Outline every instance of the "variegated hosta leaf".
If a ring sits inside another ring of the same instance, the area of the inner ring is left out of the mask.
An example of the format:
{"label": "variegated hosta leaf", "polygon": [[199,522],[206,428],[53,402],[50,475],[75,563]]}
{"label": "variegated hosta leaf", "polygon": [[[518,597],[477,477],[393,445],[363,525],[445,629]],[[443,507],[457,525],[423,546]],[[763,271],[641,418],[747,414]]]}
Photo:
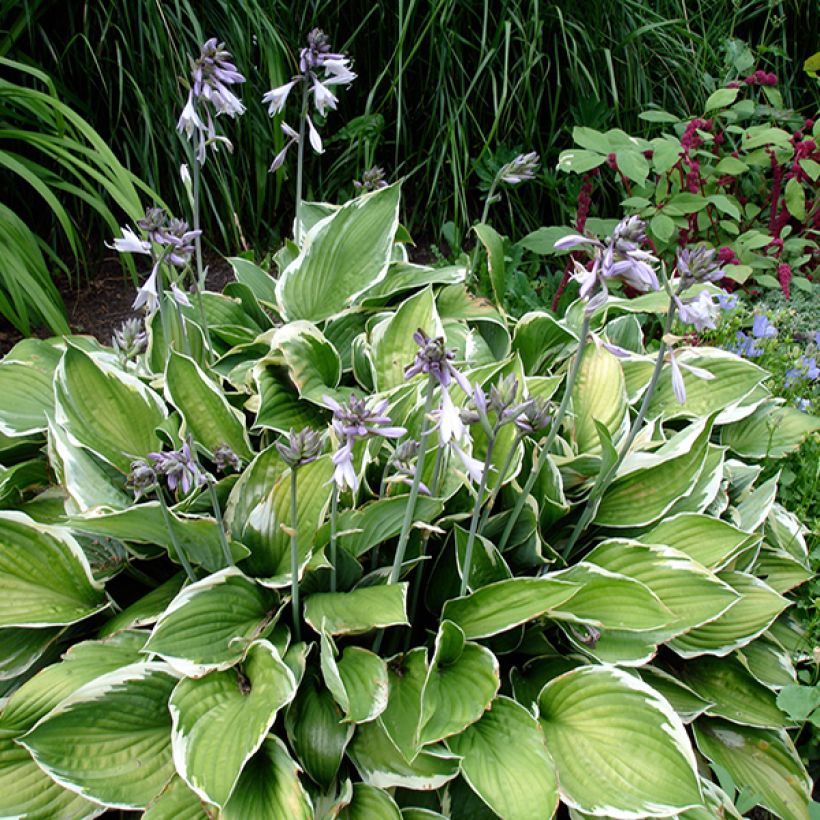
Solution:
{"label": "variegated hosta leaf", "polygon": [[542,372],[544,366],[549,365],[560,353],[577,346],[577,336],[570,330],[549,314],[545,312],[530,312],[521,317],[516,325],[512,343],[513,348],[519,355],[528,374],[532,375]]}
{"label": "variegated hosta leaf", "polygon": [[318,632],[325,632],[331,635],[363,633],[376,628],[382,628],[395,625],[407,625],[406,602],[408,587],[407,581],[395,584],[357,588],[349,592],[321,593],[312,595],[306,600],[304,615],[306,621]]}
{"label": "variegated hosta leaf", "polygon": [[391,261],[385,278],[367,290],[357,301],[362,306],[379,306],[387,303],[394,296],[400,293],[419,290],[429,285],[452,285],[464,282],[467,270],[464,265],[452,265],[440,267],[430,267],[402,261]]}
{"label": "variegated hosta leaf", "polygon": [[623,373],[619,359],[602,346],[591,344],[585,348],[578,375],[572,392],[572,402],[575,436],[579,453],[600,453],[601,443],[594,420],[601,422],[614,438],[624,418],[627,407],[627,400]]}
{"label": "variegated hosta leaf", "polygon": [[56,422],[67,430],[71,437],[125,473],[129,472],[131,463],[135,458],[145,458],[149,452],[161,450],[161,442],[155,431],[168,414],[165,405],[158,395],[134,376],[95,359],[69,342],[56,372],[54,384],[56,400],[55,415]]}
{"label": "variegated hosta leaf", "polygon": [[712,703],[706,713],[711,716],[721,717],[737,724],[767,728],[786,728],[791,724],[785,714],[777,707],[774,693],[751,677],[739,662],[731,658],[718,658],[706,656],[688,661],[682,668],[681,679],[699,695]]}
{"label": "variegated hosta leaf", "polygon": [[493,636],[545,614],[566,604],[579,590],[579,586],[566,580],[560,580],[553,576],[537,578],[515,578],[488,585],[467,596],[448,600],[445,605],[442,617],[453,622],[461,628],[468,640]]}
{"label": "variegated hosta leaf", "polygon": [[423,706],[424,691],[429,671],[426,647],[416,647],[401,655],[391,658],[388,664],[389,694],[387,707],[380,717],[379,722],[389,738],[390,745],[394,747],[403,759],[412,763],[420,751],[421,745],[420,736],[425,717]]}
{"label": "variegated hosta leaf", "polygon": [[21,675],[33,665],[59,636],[62,632],[62,628],[58,627],[37,629],[17,627],[0,628],[0,681],[10,680]]}
{"label": "variegated hosta leaf", "polygon": [[182,674],[192,677],[200,677],[212,671],[228,669],[244,657],[250,643],[261,634],[273,620],[278,608],[277,596],[254,582],[233,566],[216,573],[186,587],[179,593],[158,620],[145,647],[145,652],[159,655]]}
{"label": "variegated hosta leaf", "polygon": [[61,358],[61,351],[47,341],[30,338],[23,340],[13,347],[0,364],[0,395],[4,396],[0,407],[0,433],[7,436],[22,436],[40,432],[46,429],[48,416],[53,415],[54,401],[53,384],[55,370]]}
{"label": "variegated hosta leaf", "polygon": [[421,751],[411,763],[406,762],[378,720],[358,726],[348,753],[363,781],[373,786],[386,789],[396,787],[426,791],[438,789],[457,776],[459,769],[459,758],[438,747]]}
{"label": "variegated hosta leaf", "polygon": [[704,718],[695,723],[695,737],[699,751],[714,763],[726,769],[739,788],[747,788],[758,797],[758,803],[771,811],[782,820],[805,820],[809,817],[808,808],[812,786],[811,780],[801,762],[788,735],[782,731],[741,726],[721,720]]}
{"label": "variegated hosta leaf", "polygon": [[515,701],[500,695],[484,715],[460,734],[449,739],[448,747],[462,758],[461,767],[462,775],[471,787],[498,816],[512,820],[532,820],[551,817],[557,808],[558,796],[555,766],[547,751],[543,730],[537,720]]}
{"label": "variegated hosta leaf", "polygon": [[802,563],[809,556],[805,536],[808,531],[795,515],[787,510],[779,504],[773,504],[766,521],[766,529],[767,541],[789,553],[793,557]]}
{"label": "variegated hosta leaf", "polygon": [[350,801],[342,809],[338,816],[342,820],[402,820],[403,814],[389,793],[383,790],[364,783],[354,783],[352,787],[352,793]]}
{"label": "variegated hosta leaf", "polygon": [[748,532],[752,532],[756,530],[763,524],[772,508],[777,492],[779,477],[779,473],[758,486],[737,505],[735,512],[735,517],[740,528]]}
{"label": "variegated hosta leaf", "polygon": [[278,711],[295,696],[297,685],[293,675],[273,645],[266,641],[256,641],[250,645],[242,671],[236,669],[214,672],[199,679],[186,678],[179,682],[171,695],[169,707],[173,723],[172,744],[177,771],[193,790],[208,802],[224,807],[234,789],[245,764],[259,748],[272,725]]}
{"label": "variegated hosta leaf", "polygon": [[670,704],[684,723],[688,724],[705,712],[711,703],[697,694],[673,675],[656,666],[647,665],[636,670],[642,680],[664,697]]}
{"label": "variegated hosta leaf", "polygon": [[323,633],[321,641],[321,667],[325,684],[345,713],[345,720],[354,723],[362,723],[375,719],[384,711],[388,702],[388,674],[385,662],[381,657],[361,647],[353,646],[346,647],[341,658],[337,660],[335,647],[331,638]]}
{"label": "variegated hosta leaf", "polygon": [[93,579],[91,568],[79,544],[67,529],[38,524],[24,514],[16,511],[1,511],[0,519],[0,627],[45,627],[67,625],[88,617],[108,606],[103,595],[103,587]]}
{"label": "variegated hosta leaf", "polygon": [[701,472],[688,494],[677,501],[666,514],[670,516],[686,512],[702,513],[709,508],[716,500],[723,484],[725,452],[726,448],[709,443]]}
{"label": "variegated hosta leaf", "polygon": [[745,646],[736,653],[739,660],[754,678],[767,687],[777,689],[796,682],[796,673],[790,654],[773,641],[764,636]]}
{"label": "variegated hosta leaf", "polygon": [[612,483],[604,495],[594,520],[596,524],[613,527],[647,526],[659,520],[675,503],[679,498],[691,492],[701,473],[708,448],[708,441],[711,430],[711,420],[704,419],[695,422],[688,428],[674,436],[667,444],[651,455],[640,453],[626,459],[619,478]]}
{"label": "variegated hosta leaf", "polygon": [[722,657],[752,641],[764,632],[781,612],[789,605],[789,601],[777,593],[761,580],[744,573],[727,571],[718,573],[718,577],[729,585],[740,595],[740,599],[725,613],[712,621],[670,641],[669,645],[682,657],[689,658],[699,655],[714,655]]}
{"label": "variegated hosta leaf", "polygon": [[187,432],[191,434],[196,442],[212,453],[219,447],[226,444],[243,460],[247,461],[251,455],[250,446],[243,422],[239,415],[227,402],[220,387],[212,381],[193,359],[172,350],[168,359],[165,374],[165,388],[168,399],[179,411],[183,418]]}
{"label": "variegated hosta leaf", "polygon": [[462,630],[452,622],[442,621],[422,693],[422,723],[419,740],[423,746],[455,735],[480,718],[490,705],[500,686],[499,663],[490,650],[476,643],[465,642]]}
{"label": "variegated hosta leaf", "polygon": [[591,814],[612,816],[625,819],[666,816],[700,805],[702,801],[694,754],[682,723],[668,702],[649,686],[626,672],[607,666],[587,666],[564,674],[547,684],[539,696],[540,718],[549,751],[556,765],[561,798],[569,805]]}
{"label": "variegated hosta leaf", "polygon": [[767,403],[758,408],[750,417],[721,428],[721,443],[728,445],[732,451],[743,458],[780,458],[795,450],[810,433],[820,429],[820,418],[801,412],[795,408]]}
{"label": "variegated hosta leaf", "polygon": [[683,513],[664,519],[648,532],[637,538],[644,543],[653,544],[665,544],[688,555],[703,566],[710,568],[717,568],[724,565],[736,552],[749,545],[749,534],[724,521],[706,515],[694,513]]}
{"label": "variegated hosta leaf", "polygon": [[307,233],[298,256],[286,267],[277,283],[276,291],[278,304],[285,318],[319,321],[340,312],[351,305],[358,296],[385,277],[388,267],[397,223],[400,187],[396,184],[355,198],[315,224]]}
{"label": "variegated hosta leaf", "polygon": [[433,337],[442,335],[443,329],[435,304],[432,288],[428,287],[404,301],[395,313],[375,326],[370,335],[370,349],[376,390],[385,391],[405,383],[404,369],[413,363],[418,347],[412,336],[419,327]]}
{"label": "variegated hosta leaf", "polygon": [[161,663],[144,663],[127,666],[97,678],[74,692],[18,742],[31,752],[38,764],[55,780],[81,795],[113,808],[144,809],[174,773],[171,749],[171,721],[167,702],[176,680],[169,667]]}
{"label": "variegated hosta leaf", "polygon": [[754,567],[755,574],[765,580],[767,584],[778,592],[784,594],[813,578],[814,574],[808,567],[808,561],[801,563],[790,554],[783,550],[777,549],[767,549],[765,544]]}
{"label": "variegated hosta leaf", "polygon": [[183,573],[178,573],[152,590],[129,606],[119,612],[104,624],[98,634],[102,637],[120,632],[121,630],[153,625],[178,593],[184,583],[185,577]]}
{"label": "variegated hosta leaf", "polygon": [[248,820],[252,818],[287,818],[291,820],[313,820],[314,814],[310,797],[299,779],[299,767],[291,758],[283,742],[278,737],[270,736],[246,766],[227,805],[222,813],[223,820]]}
{"label": "variegated hosta leaf", "polygon": [[146,811],[142,816],[142,820],[208,820],[209,816],[205,809],[201,800],[190,790],[185,782],[179,777],[175,775],[148,807]]}

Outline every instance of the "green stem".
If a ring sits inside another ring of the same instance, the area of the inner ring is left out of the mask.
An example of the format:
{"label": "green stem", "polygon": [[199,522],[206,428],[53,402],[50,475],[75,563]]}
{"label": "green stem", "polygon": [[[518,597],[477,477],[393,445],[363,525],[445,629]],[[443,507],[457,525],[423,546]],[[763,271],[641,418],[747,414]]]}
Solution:
{"label": "green stem", "polygon": [[527,499],[543,467],[567,412],[573,388],[579,371],[585,348],[590,324],[590,316],[584,315],[577,353],[568,374],[563,397],[552,423],[549,433],[536,462],[522,490],[517,499],[498,544],[499,551],[503,551]]}
{"label": "green stem", "polygon": [[308,107],[308,89],[307,82],[303,80],[303,93],[298,142],[297,147],[297,173],[296,188],[295,211],[295,240],[297,245],[301,245],[301,224],[299,216],[302,200],[304,149],[306,122]]}
{"label": "green stem", "polygon": [[301,639],[300,608],[299,603],[299,575],[298,534],[297,527],[298,523],[297,510],[297,467],[295,464],[291,469],[290,489],[291,493],[290,518],[290,532],[291,600],[292,616],[295,637],[298,643]]}
{"label": "green stem", "polygon": [[588,497],[585,507],[568,540],[562,551],[562,557],[567,560],[578,539],[585,530],[597,510],[597,503],[614,479],[643,425],[649,405],[653,396],[662,371],[665,357],[668,347],[663,338],[670,333],[676,309],[675,301],[671,298],[664,329],[652,375],[638,412],[624,441],[621,446],[615,463],[603,474],[599,474]]}
{"label": "green stem", "polygon": [[[497,175],[493,180],[484,203],[481,219],[479,224],[485,224],[489,215],[489,210],[499,181]],[[476,244],[473,253],[470,266],[470,273],[475,281],[476,271],[481,244],[480,239],[476,238]]]}
{"label": "green stem", "polygon": [[[194,231],[200,230],[200,207],[201,185],[201,169],[191,146],[191,150],[188,156],[192,158],[192,227]],[[204,289],[204,270],[202,250],[201,235],[198,234],[195,238],[195,250],[197,289]]]}
{"label": "green stem", "polygon": [[487,450],[481,479],[474,503],[465,554],[459,597],[466,595],[470,575],[474,542],[476,534],[482,501],[486,487],[487,478],[490,468],[497,430],[493,430],[494,435],[488,439]]}
{"label": "green stem", "polygon": [[197,580],[191,565],[185,553],[182,549],[177,539],[174,531],[170,512],[167,505],[162,487],[157,487],[157,495],[163,515],[164,521],[176,554],[180,561],[189,579],[193,582]]}
{"label": "green stem", "polygon": [[181,305],[174,298],[174,304],[182,335],[184,352],[190,357],[192,356],[190,343],[185,324]]}
{"label": "green stem", "polygon": [[331,505],[330,532],[330,553],[331,571],[330,588],[331,592],[337,592],[337,570],[336,566],[337,554],[337,523],[338,501],[338,487],[334,481],[332,486]]}
{"label": "green stem", "polygon": [[214,481],[209,477],[207,483],[216,521],[218,526],[219,535],[224,557],[228,566],[233,566],[234,562],[232,554],[225,530],[221,511]]}
{"label": "green stem", "polygon": [[506,458],[504,464],[482,513],[478,528],[480,533],[484,530],[491,511],[499,494],[518,447],[523,438],[523,434],[518,433]]}

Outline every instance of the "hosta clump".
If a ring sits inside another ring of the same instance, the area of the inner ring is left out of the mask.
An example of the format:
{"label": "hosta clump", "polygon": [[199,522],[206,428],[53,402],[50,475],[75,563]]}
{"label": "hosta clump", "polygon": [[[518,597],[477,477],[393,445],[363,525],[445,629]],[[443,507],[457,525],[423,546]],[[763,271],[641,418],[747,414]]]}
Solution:
{"label": "hosta clump", "polygon": [[[398,187],[388,185],[340,206],[306,202],[299,215],[305,242],[280,251],[278,279],[240,258],[225,294],[202,293],[202,304],[168,312],[166,328],[149,315],[147,350],[126,357],[85,337],[23,341],[0,364],[3,477],[0,519],[0,677],[6,697],[0,714],[0,816],[85,817],[116,807],[158,817],[450,816],[551,817],[562,803],[574,817],[737,816],[756,802],[786,820],[807,817],[810,783],[788,734],[796,724],[776,703],[806,656],[785,595],[810,576],[803,526],[777,502],[777,477],[761,481],[762,460],[789,454],[820,421],[771,397],[759,364],[718,348],[689,346],[669,329],[659,341],[643,336],[639,315],[675,317],[709,282],[688,286],[686,270],[655,271],[659,287],[629,301],[603,291],[600,279],[561,319],[539,310],[516,321],[464,289],[465,267],[434,269],[409,263],[398,237]],[[123,557],[115,563],[98,559],[102,542]]]}

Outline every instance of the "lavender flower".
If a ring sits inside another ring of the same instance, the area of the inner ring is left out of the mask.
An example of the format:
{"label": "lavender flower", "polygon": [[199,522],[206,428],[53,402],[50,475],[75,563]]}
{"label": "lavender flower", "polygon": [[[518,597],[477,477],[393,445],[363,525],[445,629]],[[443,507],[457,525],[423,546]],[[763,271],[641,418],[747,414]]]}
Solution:
{"label": "lavender flower", "polygon": [[709,371],[695,366],[689,365],[679,360],[675,350],[671,346],[667,355],[671,368],[671,378],[673,391],[679,403],[683,405],[686,401],[686,393],[682,370],[686,370],[695,376],[704,380],[713,380],[716,376]]}
{"label": "lavender flower", "polygon": [[695,297],[682,301],[678,296],[674,297],[677,305],[680,318],[682,322],[693,325],[698,332],[702,332],[705,328],[716,329],[715,320],[719,311],[719,306],[713,300],[712,294],[708,290],[703,290]]}
{"label": "lavender flower", "polygon": [[164,247],[164,254],[163,259],[178,268],[184,268],[189,264],[195,250],[194,240],[201,235],[202,230],[190,230],[187,222],[174,218],[169,218],[166,222],[152,231],[155,242]]}
{"label": "lavender flower", "polygon": [[720,261],[715,259],[716,250],[704,244],[700,244],[692,248],[685,248],[678,251],[677,258],[677,269],[686,287],[698,282],[716,282],[724,277],[724,272],[720,265]]}
{"label": "lavender flower", "polygon": [[738,305],[739,300],[737,296],[722,291],[717,297],[718,302],[720,309],[727,312],[735,309]]}
{"label": "lavender flower", "polygon": [[354,188],[358,191],[363,192],[378,190],[387,187],[384,170],[378,166],[374,166],[364,172],[360,181],[356,179],[353,183]]}
{"label": "lavender flower", "polygon": [[[484,462],[469,455],[453,440],[449,445],[452,450],[457,456],[461,462],[470,481],[477,484],[481,482],[484,471]],[[490,469],[493,469],[491,465]]]}
{"label": "lavender flower", "polygon": [[185,495],[194,487],[202,486],[207,483],[207,475],[203,472],[191,450],[190,442],[186,441],[179,450],[170,451],[166,453],[156,452],[149,453],[149,457],[154,461],[156,473],[165,477],[168,488],[174,493],[179,486]]}
{"label": "lavender flower", "polygon": [[763,354],[762,348],[758,347],[754,338],[749,336],[739,329],[736,333],[736,343],[728,348],[730,351],[747,358],[757,358]]}
{"label": "lavender flower", "polygon": [[785,375],[784,387],[789,387],[799,381],[815,381],[820,375],[820,370],[816,363],[816,358],[803,355],[800,359],[796,366],[788,370]]}
{"label": "lavender flower", "polygon": [[510,185],[516,185],[534,179],[539,163],[539,155],[535,152],[528,153],[519,155],[510,162],[504,165],[499,171],[498,178],[503,182]]}
{"label": "lavender flower", "polygon": [[804,413],[808,413],[811,407],[811,403],[809,399],[803,398],[796,398],[795,401],[795,405],[797,409]]}
{"label": "lavender flower", "polygon": [[341,404],[328,396],[324,396],[324,402],[333,412],[332,428],[340,442],[340,447],[332,457],[332,461],[335,466],[334,477],[337,486],[341,491],[346,486],[355,492],[359,486],[353,463],[353,446],[357,440],[373,436],[381,436],[387,438],[399,438],[407,432],[404,427],[394,426],[385,412],[389,404],[388,400],[381,401],[373,409],[368,409],[364,399],[351,395],[346,404]]}
{"label": "lavender flower", "polygon": [[121,253],[136,253],[150,255],[152,251],[150,242],[139,237],[136,234],[130,227],[121,227],[121,237],[114,239],[112,244],[105,243],[107,247],[116,250]]}
{"label": "lavender flower", "polygon": [[413,335],[414,340],[420,348],[415,357],[413,364],[405,368],[404,375],[408,379],[421,373],[426,373],[430,375],[444,388],[448,388],[453,379],[467,395],[472,394],[472,388],[467,380],[451,363],[455,358],[455,350],[445,348],[445,337],[430,338],[420,327]]}
{"label": "lavender flower", "polygon": [[147,343],[147,336],[141,320],[132,318],[125,321],[114,333],[112,337],[112,346],[125,360],[132,360],[143,351]]}
{"label": "lavender flower", "polygon": [[754,317],[752,328],[752,336],[757,339],[771,338],[777,335],[777,329],[764,314],[759,314]]}
{"label": "lavender flower", "polygon": [[324,443],[322,434],[309,428],[304,428],[297,432],[291,429],[285,441],[276,442],[276,447],[284,462],[291,468],[303,466],[313,461],[318,457]]}
{"label": "lavender flower", "polygon": [[218,446],[214,451],[214,463],[217,471],[224,474],[230,471],[239,472],[241,468],[241,460],[238,456],[226,442]]}
{"label": "lavender flower", "polygon": [[552,421],[551,409],[548,401],[539,398],[535,398],[525,403],[514,422],[519,433],[532,436],[545,429]]}
{"label": "lavender flower", "polygon": [[[579,295],[588,301],[586,312],[591,313],[606,302],[608,293],[607,280],[617,279],[641,292],[658,290],[660,286],[652,264],[658,262],[657,258],[639,246],[646,240],[645,223],[635,215],[621,221],[606,242],[576,234],[570,234],[554,243],[555,250],[567,250],[588,245],[593,256],[589,268],[575,260],[573,278],[580,283]],[[599,291],[594,293],[597,284]]]}
{"label": "lavender flower", "polygon": [[131,463],[131,470],[125,484],[134,490],[135,496],[135,500],[139,500],[141,496],[146,494],[156,486],[157,480],[157,475],[155,470],[143,459],[137,459]]}
{"label": "lavender flower", "polygon": [[[392,483],[401,483],[412,487],[415,470],[415,461],[418,454],[419,442],[414,439],[408,439],[397,446],[387,465],[394,468],[395,473],[386,480]],[[419,492],[430,497],[431,492],[425,484],[419,481]]]}

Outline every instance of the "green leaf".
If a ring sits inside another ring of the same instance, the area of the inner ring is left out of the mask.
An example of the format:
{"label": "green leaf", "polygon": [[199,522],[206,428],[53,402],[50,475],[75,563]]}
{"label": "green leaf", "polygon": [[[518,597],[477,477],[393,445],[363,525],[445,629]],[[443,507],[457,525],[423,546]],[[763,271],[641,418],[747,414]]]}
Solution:
{"label": "green leaf", "polygon": [[37,339],[25,339],[14,346],[0,363],[0,395],[4,396],[0,410],[0,433],[7,436],[21,436],[44,431],[47,425],[47,417],[54,413],[54,374],[61,357],[60,351],[47,342]]}
{"label": "green leaf", "polygon": [[[789,653],[777,644],[764,636],[748,644],[736,653],[737,658],[756,680],[760,681],[765,686],[776,689],[790,685],[796,682],[796,673]],[[780,703],[780,708],[784,708]]]}
{"label": "green leaf", "polygon": [[299,254],[286,268],[276,285],[277,301],[286,319],[303,319],[318,321],[328,318],[350,306],[358,296],[385,277],[388,269],[398,217],[400,187],[398,183],[366,194],[349,201],[331,215],[319,221],[308,231]]}
{"label": "green leaf", "polygon": [[663,520],[647,533],[640,535],[638,540],[650,544],[665,544],[688,555],[705,567],[714,568],[722,566],[739,550],[748,542],[749,535],[726,522],[707,515],[692,513],[683,513]]}
{"label": "green leaf", "polygon": [[100,637],[105,637],[124,630],[153,625],[165,609],[179,592],[185,579],[184,573],[178,573],[115,615],[105,623],[98,633]]}
{"label": "green leaf", "polygon": [[688,724],[705,712],[711,703],[698,695],[689,687],[682,683],[679,678],[657,667],[648,665],[637,670],[641,678],[667,700],[684,723]]}
{"label": "green leaf", "polygon": [[291,820],[313,820],[314,814],[309,795],[299,780],[299,768],[289,755],[284,743],[278,737],[270,736],[251,760],[247,763],[232,795],[222,814],[223,820],[248,820],[252,818],[287,818]]}
{"label": "green leaf", "polygon": [[571,172],[579,174],[585,173],[603,164],[606,160],[606,155],[602,155],[591,151],[573,148],[566,150],[560,152],[556,166],[557,170],[567,173]]}
{"label": "green leaf", "polygon": [[756,726],[762,728],[786,728],[789,724],[786,717],[776,704],[774,693],[751,677],[739,662],[731,658],[718,658],[706,656],[692,660],[682,667],[682,681],[689,686],[699,695],[713,704],[706,712],[711,716],[721,717],[732,722],[747,726]]}
{"label": "green leaf", "polygon": [[767,403],[758,408],[753,414],[742,420],[721,428],[721,443],[727,445],[734,452],[744,458],[780,458],[797,449],[807,436],[820,428],[820,418],[801,412],[795,408]]}
{"label": "green leaf", "polygon": [[404,300],[396,313],[374,327],[370,336],[370,345],[376,386],[379,391],[389,390],[405,383],[404,369],[413,363],[418,347],[412,336],[419,327],[432,336],[441,335],[441,326],[431,286]]}
{"label": "green leaf", "polygon": [[383,628],[394,625],[408,625],[406,610],[406,602],[408,587],[406,582],[381,586],[362,587],[349,592],[321,593],[312,595],[306,600],[304,616],[307,623],[318,632],[326,632],[330,635],[363,633],[375,628]]}
{"label": "green leaf", "polygon": [[648,122],[659,123],[675,123],[679,121],[678,117],[663,110],[650,109],[639,113],[638,118]]}
{"label": "green leaf", "polygon": [[749,170],[749,167],[746,163],[735,157],[728,156],[721,159],[716,166],[715,170],[718,174],[725,175],[737,176]]}
{"label": "green leaf", "polygon": [[258,300],[272,306],[276,304],[276,280],[267,272],[250,261],[240,257],[228,257],[226,260],[231,266],[238,282],[247,286]]}
{"label": "green leaf", "polygon": [[296,698],[288,709],[286,716],[286,729],[291,744],[300,762],[312,779],[325,789],[329,788],[335,778],[354,729],[353,725],[342,722],[342,714],[329,691],[319,687],[313,677],[309,676],[300,687]]}
{"label": "green leaf", "polygon": [[788,211],[794,218],[802,222],[806,217],[806,195],[802,185],[795,177],[791,177],[786,184],[784,194],[785,203]]}
{"label": "green leaf", "polygon": [[185,587],[176,597],[157,622],[145,647],[145,652],[159,655],[182,674],[192,677],[200,677],[212,671],[228,669],[243,658],[250,644],[272,620],[276,611],[276,596],[247,577],[235,567],[230,567]]}
{"label": "green leaf", "polygon": [[713,204],[720,212],[729,216],[738,221],[741,219],[741,214],[737,205],[725,195],[717,194],[708,196],[709,203]]}
{"label": "green leaf", "polygon": [[349,755],[364,782],[372,786],[387,789],[395,787],[426,791],[437,789],[456,777],[459,771],[459,759],[443,750],[421,751],[410,764],[404,759],[378,721],[374,721],[358,727],[349,749]]}
{"label": "green leaf", "polygon": [[244,462],[252,456],[242,416],[228,404],[220,387],[212,381],[193,359],[172,350],[168,359],[165,376],[165,387],[168,400],[178,408],[185,424],[185,430],[193,436],[195,442],[202,445],[212,455],[219,446],[227,444]]}
{"label": "green leaf", "polygon": [[577,344],[576,336],[553,317],[544,312],[537,311],[525,314],[516,325],[512,345],[513,349],[520,357],[526,373],[532,375],[542,372],[545,367],[549,366],[556,357],[565,351],[574,348]]}
{"label": "green leaf", "polygon": [[616,151],[616,160],[619,171],[639,186],[644,186],[649,173],[650,167],[648,160],[639,151],[630,149],[620,149]]}
{"label": "green leaf", "polygon": [[674,195],[669,199],[664,208],[664,212],[672,216],[680,216],[698,212],[706,207],[708,202],[704,195],[686,192],[682,192]]}
{"label": "green leaf", "polygon": [[67,529],[38,524],[21,512],[3,510],[0,514],[0,587],[3,591],[0,601],[0,627],[43,627],[67,625],[84,619],[109,606],[103,595],[103,586],[94,580],[89,564],[80,546]]}
{"label": "green leaf", "polygon": [[133,376],[94,360],[91,356],[69,343],[56,372],[54,384],[56,397],[55,420],[67,430],[71,437],[125,473],[129,472],[132,461],[162,447],[161,442],[155,431],[168,415],[164,403],[157,394]]}
{"label": "green leaf", "polygon": [[791,683],[783,687],[777,696],[776,705],[795,721],[805,721],[812,712],[820,706],[820,689],[819,685],[808,686]]}
{"label": "green leaf", "polygon": [[352,789],[352,798],[350,803],[346,805],[338,815],[341,820],[402,820],[402,814],[393,798],[385,791],[363,783],[354,783]]}
{"label": "green leaf", "polygon": [[[694,754],[681,721],[668,702],[649,686],[631,675],[614,667],[587,666],[566,673],[546,684],[539,697],[540,721],[545,733],[547,746],[556,764],[560,794],[565,802],[581,810],[599,815],[609,814],[622,818],[641,818],[649,816],[665,816],[698,806],[702,801]],[[594,761],[595,777],[590,777],[590,761]]]}
{"label": "green leaf", "polygon": [[699,419],[672,438],[654,454],[654,463],[639,469],[632,467],[632,471],[624,475],[623,470],[629,468],[629,461],[625,462],[622,473],[608,488],[597,511],[594,521],[600,525],[615,527],[646,526],[659,520],[675,503],[679,498],[691,492],[701,472],[707,451],[712,419]]}
{"label": "green leaf", "polygon": [[717,108],[724,108],[732,104],[737,97],[740,88],[720,88],[713,92],[707,99],[704,110],[707,112]]}
{"label": "green leaf", "polygon": [[172,743],[177,771],[193,791],[209,802],[224,807],[235,787],[245,765],[262,744],[279,710],[294,698],[297,686],[294,676],[281,659],[275,647],[266,641],[257,641],[250,645],[242,674],[235,669],[212,673],[200,679],[182,679],[171,694],[169,706],[173,724]]}
{"label": "green leaf", "polygon": [[420,734],[421,745],[427,745],[457,734],[476,721],[488,709],[500,686],[499,667],[498,661],[490,650],[476,643],[464,642],[463,633],[459,627],[448,621],[443,621],[436,639],[434,652],[424,686],[422,698],[422,711],[426,718]]}
{"label": "green leaf", "polygon": [[401,655],[391,658],[388,664],[389,696],[387,707],[382,714],[379,721],[391,744],[405,761],[412,763],[419,753],[421,746],[420,734],[425,717],[423,710],[424,691],[429,673],[427,658],[427,651],[425,647],[416,647]]}
{"label": "green leaf", "polygon": [[566,604],[578,590],[577,585],[550,577],[537,578],[515,578],[488,585],[465,597],[448,600],[445,604],[442,618],[451,621],[461,628],[468,640],[492,636],[539,617]]}
{"label": "green leaf", "polygon": [[623,371],[618,358],[604,348],[593,344],[586,347],[572,393],[572,404],[576,442],[579,453],[598,453],[602,447],[594,421],[600,421],[613,436],[619,429],[626,413],[627,403]]}
{"label": "green leaf", "polygon": [[483,244],[487,254],[490,281],[495,303],[498,307],[503,309],[507,287],[504,250],[504,238],[499,234],[488,224],[480,223],[473,227],[479,240]]}
{"label": "green leaf", "polygon": [[76,691],[19,741],[49,775],[83,796],[112,808],[144,809],[174,773],[170,739],[170,717],[166,703],[177,680],[163,663],[144,663],[127,666],[97,678]]}
{"label": "green leaf", "polygon": [[337,661],[335,657],[335,647],[332,640],[324,633],[321,640],[321,667],[325,683],[344,712],[346,722],[361,723],[375,719],[384,711],[388,703],[388,674],[385,661],[377,655],[361,647],[351,646],[346,647],[341,659]]}
{"label": "green leaf", "polygon": [[40,629],[9,627],[0,629],[0,681],[11,680],[25,673],[45,652],[51,644],[55,642],[62,632],[62,628],[44,628]]}
{"label": "green leaf", "polygon": [[811,790],[811,780],[802,765],[792,743],[785,732],[745,727],[719,720],[700,719],[695,725],[695,736],[698,748],[709,760],[727,770],[738,788],[748,788],[758,796],[759,803],[784,820],[806,820]]}
{"label": "green leaf", "polygon": [[541,227],[524,236],[524,237],[516,242],[516,245],[537,254],[546,255],[569,253],[569,251],[560,251],[555,248],[555,244],[559,239],[578,232],[573,228],[562,226],[552,226],[550,227]]}
{"label": "green leaf", "polygon": [[271,335],[270,342],[272,353],[270,359],[276,366],[284,366],[299,396],[324,407],[324,396],[329,393],[333,395],[341,377],[341,362],[338,352],[315,325],[306,321],[291,321],[279,328]]}
{"label": "green leaf", "polygon": [[450,749],[462,758],[461,766],[462,774],[470,786],[495,813],[510,820],[530,820],[552,816],[557,808],[558,796],[555,767],[546,749],[543,730],[538,722],[519,704],[507,697],[499,696],[482,718],[448,742]]}
{"label": "green leaf", "polygon": [[149,805],[146,811],[142,816],[142,820],[208,820],[208,815],[201,801],[188,787],[180,777],[175,776],[170,781]]}
{"label": "green leaf", "polygon": [[748,574],[737,572],[722,572],[717,575],[739,593],[740,598],[728,611],[713,621],[672,640],[669,645],[678,654],[686,658],[702,655],[726,656],[732,651],[749,643],[765,631],[779,614],[788,606],[789,602],[760,580]]}
{"label": "green leaf", "polygon": [[654,236],[662,242],[668,242],[673,236],[676,227],[674,221],[667,215],[659,212],[652,217],[649,224],[650,230]]}
{"label": "green leaf", "polygon": [[449,285],[463,283],[466,277],[466,267],[462,265],[450,265],[442,267],[432,267],[404,262],[393,261],[389,265],[385,278],[369,289],[356,301],[363,305],[381,305],[398,294],[408,291],[420,290],[428,285]]}

